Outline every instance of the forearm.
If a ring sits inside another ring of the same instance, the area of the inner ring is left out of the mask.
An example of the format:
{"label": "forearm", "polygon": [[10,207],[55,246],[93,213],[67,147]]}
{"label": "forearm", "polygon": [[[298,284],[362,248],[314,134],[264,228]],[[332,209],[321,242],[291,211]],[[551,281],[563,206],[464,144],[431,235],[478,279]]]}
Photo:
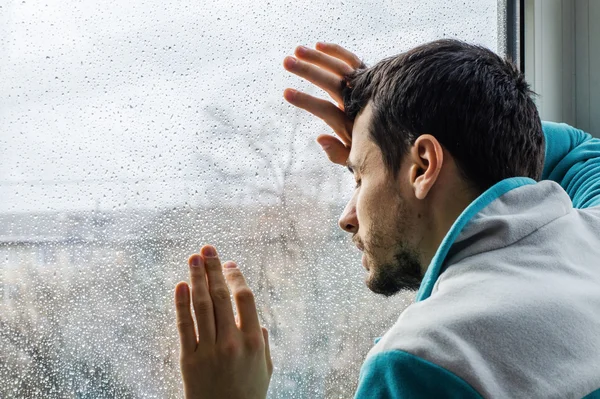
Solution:
{"label": "forearm", "polygon": [[600,205],[600,139],[594,138],[589,134],[565,124],[561,124],[550,122],[542,122],[546,143],[546,157],[542,179],[552,180],[560,184],[570,196],[575,208],[583,208]]}

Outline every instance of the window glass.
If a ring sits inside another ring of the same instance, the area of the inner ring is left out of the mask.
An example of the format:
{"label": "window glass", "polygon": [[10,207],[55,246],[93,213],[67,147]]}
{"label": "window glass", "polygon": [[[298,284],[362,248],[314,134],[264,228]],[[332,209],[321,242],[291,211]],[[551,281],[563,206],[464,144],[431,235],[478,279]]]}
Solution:
{"label": "window glass", "polygon": [[330,164],[313,139],[329,130],[325,124],[283,102],[282,93],[287,86],[323,95],[282,68],[282,60],[299,44],[313,46],[318,41],[336,42],[360,55],[369,64],[435,38],[456,37],[497,50],[497,1],[398,1],[346,0],[332,1],[164,1],[20,0],[0,4],[0,306],[0,397],[164,398],[181,396],[176,329],[172,300],[174,284],[187,277],[187,257],[206,243],[214,244],[224,258],[237,261],[254,290],[262,323],[269,328],[275,369],[269,393],[272,398],[350,397],[355,389],[359,367],[375,337],[382,335],[412,300],[413,292],[382,300],[365,287],[359,252],[336,223],[355,184],[344,168]]}

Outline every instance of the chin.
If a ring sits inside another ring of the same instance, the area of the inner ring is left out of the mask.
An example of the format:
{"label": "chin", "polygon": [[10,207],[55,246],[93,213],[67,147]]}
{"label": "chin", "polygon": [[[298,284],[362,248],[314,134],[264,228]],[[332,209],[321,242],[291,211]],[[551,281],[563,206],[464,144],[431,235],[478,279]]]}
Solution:
{"label": "chin", "polygon": [[365,279],[366,286],[373,292],[388,297],[404,291],[415,291],[419,289],[422,279],[422,277],[419,265],[414,259],[401,259],[404,261],[380,264],[375,263],[371,260],[369,263],[368,274]]}

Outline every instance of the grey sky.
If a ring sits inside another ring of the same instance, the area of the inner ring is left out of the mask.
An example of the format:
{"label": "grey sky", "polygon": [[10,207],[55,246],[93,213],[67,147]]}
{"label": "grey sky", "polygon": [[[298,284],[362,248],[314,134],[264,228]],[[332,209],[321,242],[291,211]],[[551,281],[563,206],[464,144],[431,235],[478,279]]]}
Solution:
{"label": "grey sky", "polygon": [[[0,10],[0,212],[36,212],[50,210],[171,206],[187,201],[198,191],[200,196],[211,183],[210,169],[199,176],[196,165],[199,153],[218,152],[216,157],[229,164],[246,162],[236,155],[244,140],[233,141],[225,148],[211,136],[215,122],[205,112],[206,106],[230,110],[240,134],[257,134],[270,117],[283,127],[292,109],[281,98],[285,87],[311,88],[282,69],[282,60],[299,44],[313,45],[318,40],[337,42],[358,53],[369,63],[438,37],[457,37],[496,49],[496,0],[466,1],[320,1],[140,1],[51,0],[40,2],[27,0],[2,2]],[[314,136],[329,129],[324,125],[302,114],[300,133],[315,149]]]}

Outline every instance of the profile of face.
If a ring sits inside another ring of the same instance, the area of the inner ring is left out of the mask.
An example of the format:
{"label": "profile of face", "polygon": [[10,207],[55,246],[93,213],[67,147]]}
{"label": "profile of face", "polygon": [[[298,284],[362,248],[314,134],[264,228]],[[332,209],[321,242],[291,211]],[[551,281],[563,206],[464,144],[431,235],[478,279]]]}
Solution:
{"label": "profile of face", "polygon": [[340,228],[353,234],[352,240],[363,253],[362,263],[368,273],[366,283],[369,289],[376,293],[391,296],[402,290],[415,290],[419,288],[425,269],[422,264],[422,257],[420,245],[426,230],[427,216],[421,202],[417,197],[411,175],[416,178],[418,174],[409,154],[404,157],[398,176],[394,178],[387,170],[379,146],[369,138],[369,132],[372,109],[369,103],[354,121],[351,151],[348,160],[348,167],[356,182],[356,188],[339,221]]}

